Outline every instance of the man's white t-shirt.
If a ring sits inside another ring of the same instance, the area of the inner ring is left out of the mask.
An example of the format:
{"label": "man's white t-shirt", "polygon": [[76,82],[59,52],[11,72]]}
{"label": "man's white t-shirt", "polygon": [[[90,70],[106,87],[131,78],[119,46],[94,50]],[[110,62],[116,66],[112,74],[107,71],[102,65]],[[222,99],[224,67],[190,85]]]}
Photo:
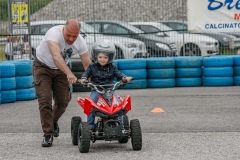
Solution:
{"label": "man's white t-shirt", "polygon": [[[60,47],[61,53],[61,54],[65,60],[65,62],[68,57],[65,55],[70,55],[78,54],[80,55],[86,53],[88,50],[85,39],[79,34],[79,35],[75,41],[72,45],[68,45],[65,40],[62,32],[64,25],[58,25],[60,26],[55,26],[49,29],[43,38],[40,44],[36,49],[36,56],[38,60],[39,60],[48,66],[53,69],[58,69],[56,65],[55,64],[49,49],[47,43],[47,41],[54,41],[58,43]],[[72,50],[72,54],[68,54],[70,50],[70,53]]]}

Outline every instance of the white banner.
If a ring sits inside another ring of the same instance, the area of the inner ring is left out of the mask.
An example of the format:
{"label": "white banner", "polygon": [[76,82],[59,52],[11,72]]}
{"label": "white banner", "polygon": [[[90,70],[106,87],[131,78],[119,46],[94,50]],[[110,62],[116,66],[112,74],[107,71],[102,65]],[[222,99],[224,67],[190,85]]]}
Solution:
{"label": "white banner", "polygon": [[240,32],[240,0],[188,0],[187,4],[188,12],[188,28],[189,32],[193,33],[210,32]]}

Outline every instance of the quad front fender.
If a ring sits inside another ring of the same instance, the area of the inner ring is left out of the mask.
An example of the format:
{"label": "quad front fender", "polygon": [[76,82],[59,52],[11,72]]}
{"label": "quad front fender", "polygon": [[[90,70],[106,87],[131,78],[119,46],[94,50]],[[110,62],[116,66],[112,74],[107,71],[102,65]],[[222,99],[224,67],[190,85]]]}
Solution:
{"label": "quad front fender", "polygon": [[128,95],[127,95],[124,100],[123,103],[123,107],[124,105],[127,110],[127,112],[131,110],[131,97]]}
{"label": "quad front fender", "polygon": [[78,102],[79,105],[83,108],[84,112],[87,116],[89,116],[91,111],[94,106],[96,106],[96,104],[92,101],[90,97],[89,96],[84,99],[80,97],[79,97],[77,102]]}

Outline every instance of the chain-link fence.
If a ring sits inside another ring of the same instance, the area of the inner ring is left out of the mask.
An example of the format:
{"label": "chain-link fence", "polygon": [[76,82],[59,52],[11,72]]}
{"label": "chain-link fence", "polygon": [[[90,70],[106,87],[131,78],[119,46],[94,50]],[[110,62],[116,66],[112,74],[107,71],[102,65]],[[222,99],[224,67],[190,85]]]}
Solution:
{"label": "chain-link fence", "polygon": [[[166,56],[209,56],[217,54],[226,54],[230,55],[237,54],[238,47],[240,47],[240,40],[237,34],[235,35],[227,33],[215,33],[189,34],[187,31],[187,0],[120,0],[36,0],[0,0],[0,61],[14,59],[30,58],[35,54],[36,49],[42,38],[49,28],[55,25],[64,24],[67,19],[74,18],[80,21],[82,24],[81,34],[86,40],[89,50],[91,49],[91,45],[97,40],[107,40],[111,41],[115,44],[117,51],[117,58],[159,57]],[[26,21],[29,25],[29,30],[21,31],[14,33],[14,27],[24,26]],[[22,10],[14,11],[19,4],[25,5],[25,1],[28,8],[22,8]]]}

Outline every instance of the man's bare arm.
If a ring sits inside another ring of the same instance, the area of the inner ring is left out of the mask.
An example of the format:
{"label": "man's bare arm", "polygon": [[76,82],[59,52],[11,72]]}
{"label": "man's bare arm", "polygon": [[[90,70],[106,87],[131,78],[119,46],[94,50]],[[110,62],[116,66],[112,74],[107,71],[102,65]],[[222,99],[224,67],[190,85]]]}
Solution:
{"label": "man's bare arm", "polygon": [[83,53],[85,54],[80,55],[80,58],[82,62],[83,66],[85,70],[87,69],[91,62],[90,57],[88,52]]}
{"label": "man's bare arm", "polygon": [[53,58],[55,65],[66,74],[69,82],[72,83],[76,83],[77,79],[65,62],[61,54],[60,48],[58,43],[53,41],[48,41],[47,43]]}

